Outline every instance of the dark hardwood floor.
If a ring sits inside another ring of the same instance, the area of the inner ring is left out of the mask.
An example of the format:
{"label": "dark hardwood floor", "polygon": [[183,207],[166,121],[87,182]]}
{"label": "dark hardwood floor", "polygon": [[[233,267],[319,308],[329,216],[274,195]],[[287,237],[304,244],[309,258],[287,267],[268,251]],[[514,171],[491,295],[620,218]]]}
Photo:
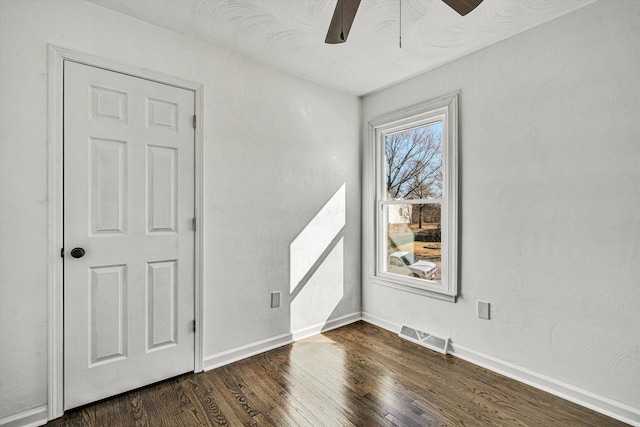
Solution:
{"label": "dark hardwood floor", "polygon": [[204,373],[185,375],[68,412],[63,417],[46,424],[51,427],[66,426],[298,426],[570,426],[620,426],[626,424],[453,357],[442,355],[401,339],[394,334],[364,322],[353,324]]}

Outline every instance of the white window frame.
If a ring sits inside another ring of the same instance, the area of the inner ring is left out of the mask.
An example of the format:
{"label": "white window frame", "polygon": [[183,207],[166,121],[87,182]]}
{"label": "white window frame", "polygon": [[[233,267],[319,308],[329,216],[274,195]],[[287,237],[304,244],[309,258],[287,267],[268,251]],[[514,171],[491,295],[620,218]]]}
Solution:
{"label": "white window frame", "polygon": [[[369,282],[447,301],[455,302],[458,294],[458,252],[459,248],[458,233],[458,92],[378,117],[369,122],[369,141],[367,149],[369,162],[365,177],[369,201],[366,193],[364,213],[368,218],[364,225],[370,224],[374,239],[365,239],[364,269]],[[443,122],[442,147],[443,175],[443,195],[441,199],[392,201],[385,199],[386,190],[385,179],[385,137],[390,134],[419,127],[427,126],[437,122]],[[442,232],[441,255],[441,282],[435,282],[386,272],[387,253],[386,242],[387,216],[385,206],[396,204],[428,204],[438,202],[441,206],[441,228]]]}

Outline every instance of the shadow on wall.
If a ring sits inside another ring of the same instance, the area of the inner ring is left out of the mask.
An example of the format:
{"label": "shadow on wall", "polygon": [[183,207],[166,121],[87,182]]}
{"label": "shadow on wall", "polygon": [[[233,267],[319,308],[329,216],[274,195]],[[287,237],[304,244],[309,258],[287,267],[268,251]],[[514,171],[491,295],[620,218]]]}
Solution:
{"label": "shadow on wall", "polygon": [[290,244],[290,330],[294,340],[319,331],[324,325],[344,296],[344,239],[341,233],[346,223],[346,184],[343,184],[309,223]]}

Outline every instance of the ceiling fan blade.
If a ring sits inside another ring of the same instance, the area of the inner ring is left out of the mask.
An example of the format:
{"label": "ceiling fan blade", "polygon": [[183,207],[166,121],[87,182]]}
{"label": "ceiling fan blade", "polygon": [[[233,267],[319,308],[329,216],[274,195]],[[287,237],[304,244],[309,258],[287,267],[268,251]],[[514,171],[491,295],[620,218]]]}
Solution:
{"label": "ceiling fan blade", "polygon": [[443,0],[444,4],[445,3],[461,15],[464,16],[466,15],[476,8],[483,0]]}
{"label": "ceiling fan blade", "polygon": [[326,38],[324,43],[333,44],[344,43],[346,40],[353,22],[361,0],[338,0],[334,12],[332,19],[330,23]]}

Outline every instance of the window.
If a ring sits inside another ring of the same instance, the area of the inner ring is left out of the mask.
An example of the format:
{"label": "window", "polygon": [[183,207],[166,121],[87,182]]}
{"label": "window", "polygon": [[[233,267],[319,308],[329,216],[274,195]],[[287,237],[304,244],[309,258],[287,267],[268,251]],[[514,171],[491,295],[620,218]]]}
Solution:
{"label": "window", "polygon": [[373,278],[376,283],[398,287],[418,293],[454,301],[457,293],[457,98],[457,93],[389,115],[372,122],[370,126],[375,148],[375,211],[374,215],[375,241]]}

